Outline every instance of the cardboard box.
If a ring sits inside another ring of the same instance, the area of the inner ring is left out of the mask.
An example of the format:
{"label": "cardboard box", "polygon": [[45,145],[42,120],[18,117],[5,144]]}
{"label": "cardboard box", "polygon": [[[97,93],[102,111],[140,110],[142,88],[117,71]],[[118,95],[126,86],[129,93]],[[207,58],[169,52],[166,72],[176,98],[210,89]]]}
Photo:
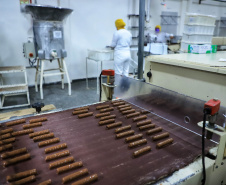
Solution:
{"label": "cardboard box", "polygon": [[188,45],[188,53],[200,54],[209,53],[216,53],[217,51],[217,45],[204,44],[200,45],[202,44],[198,45]]}

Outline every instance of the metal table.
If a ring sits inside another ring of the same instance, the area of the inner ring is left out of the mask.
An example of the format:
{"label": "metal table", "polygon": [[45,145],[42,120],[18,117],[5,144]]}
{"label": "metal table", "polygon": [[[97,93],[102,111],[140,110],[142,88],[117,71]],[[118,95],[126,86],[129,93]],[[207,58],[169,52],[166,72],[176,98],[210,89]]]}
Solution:
{"label": "metal table", "polygon": [[[87,89],[89,88],[88,85],[88,60],[91,60],[96,62],[97,64],[97,71],[98,75],[102,72],[103,66],[103,61],[107,61],[114,60],[113,57],[113,50],[88,50],[88,57],[86,57],[86,85]],[[97,76],[97,94],[99,94],[99,76]],[[99,72],[99,67],[98,63],[100,63],[100,66],[101,68]]]}

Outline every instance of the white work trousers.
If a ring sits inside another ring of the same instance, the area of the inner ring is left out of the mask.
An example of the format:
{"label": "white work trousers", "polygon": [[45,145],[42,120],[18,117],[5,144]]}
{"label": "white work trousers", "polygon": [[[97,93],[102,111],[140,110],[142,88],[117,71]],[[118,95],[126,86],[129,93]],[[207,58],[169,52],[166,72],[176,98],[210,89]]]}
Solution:
{"label": "white work trousers", "polygon": [[130,75],[129,74],[129,66],[131,59],[131,57],[130,50],[115,50],[114,53],[114,63],[115,73],[118,74],[126,76]]}

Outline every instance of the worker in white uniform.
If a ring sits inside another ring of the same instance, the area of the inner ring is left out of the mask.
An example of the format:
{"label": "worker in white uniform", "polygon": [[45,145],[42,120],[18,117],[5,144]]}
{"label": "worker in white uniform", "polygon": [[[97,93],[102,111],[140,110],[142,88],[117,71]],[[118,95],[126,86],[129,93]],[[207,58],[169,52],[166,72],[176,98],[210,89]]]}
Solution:
{"label": "worker in white uniform", "polygon": [[161,32],[161,27],[162,26],[158,25],[155,27],[156,41],[158,43],[162,43],[167,44],[167,40],[169,40],[173,38],[174,37],[173,34],[165,33],[166,32]]}
{"label": "worker in white uniform", "polygon": [[115,21],[115,25],[117,29],[114,34],[113,37],[111,47],[114,48],[114,63],[115,73],[118,74],[126,76],[128,76],[129,72],[129,67],[131,59],[130,47],[132,39],[132,36],[130,32],[125,29],[125,23],[122,19],[118,19]]}

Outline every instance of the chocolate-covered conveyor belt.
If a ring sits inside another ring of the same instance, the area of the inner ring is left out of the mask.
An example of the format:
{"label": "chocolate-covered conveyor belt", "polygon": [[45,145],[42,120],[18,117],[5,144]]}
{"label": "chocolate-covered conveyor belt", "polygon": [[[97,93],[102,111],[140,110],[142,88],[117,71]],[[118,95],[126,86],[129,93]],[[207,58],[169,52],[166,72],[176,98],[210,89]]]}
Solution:
{"label": "chocolate-covered conveyor belt", "polygon": [[[166,112],[172,120],[165,119],[166,115],[158,116],[161,111],[157,99],[153,106],[141,101],[143,97],[148,96],[141,93],[139,96],[122,97],[122,100],[111,101],[89,105],[83,108],[66,110],[42,115],[27,117],[13,125],[6,122],[1,124],[0,130],[1,136],[5,136],[0,141],[8,142],[0,146],[2,146],[0,168],[0,184],[5,185],[12,175],[22,172],[36,169],[36,173],[12,180],[12,183],[30,177],[30,184],[38,184],[46,181],[55,184],[79,184],[81,179],[88,178],[83,181],[91,181],[87,184],[106,185],[131,185],[153,183],[190,164],[200,156],[201,152],[201,139],[198,128],[191,129],[188,123],[187,128],[179,124],[174,124],[175,121],[182,122],[177,117],[167,111]],[[119,96],[126,92],[129,88],[119,85],[114,94]],[[208,141],[206,144],[206,149],[215,146],[214,142]],[[21,156],[25,156],[22,161],[16,163],[14,159]],[[176,114],[183,111],[176,107],[174,113]],[[72,114],[76,111],[81,111],[81,114]],[[4,141],[10,138],[15,138],[15,140],[9,141]],[[8,148],[2,147],[6,145],[10,145]],[[23,152],[18,152],[18,149],[22,149]],[[17,152],[14,156],[11,151]],[[194,106],[192,111],[195,111]]]}

